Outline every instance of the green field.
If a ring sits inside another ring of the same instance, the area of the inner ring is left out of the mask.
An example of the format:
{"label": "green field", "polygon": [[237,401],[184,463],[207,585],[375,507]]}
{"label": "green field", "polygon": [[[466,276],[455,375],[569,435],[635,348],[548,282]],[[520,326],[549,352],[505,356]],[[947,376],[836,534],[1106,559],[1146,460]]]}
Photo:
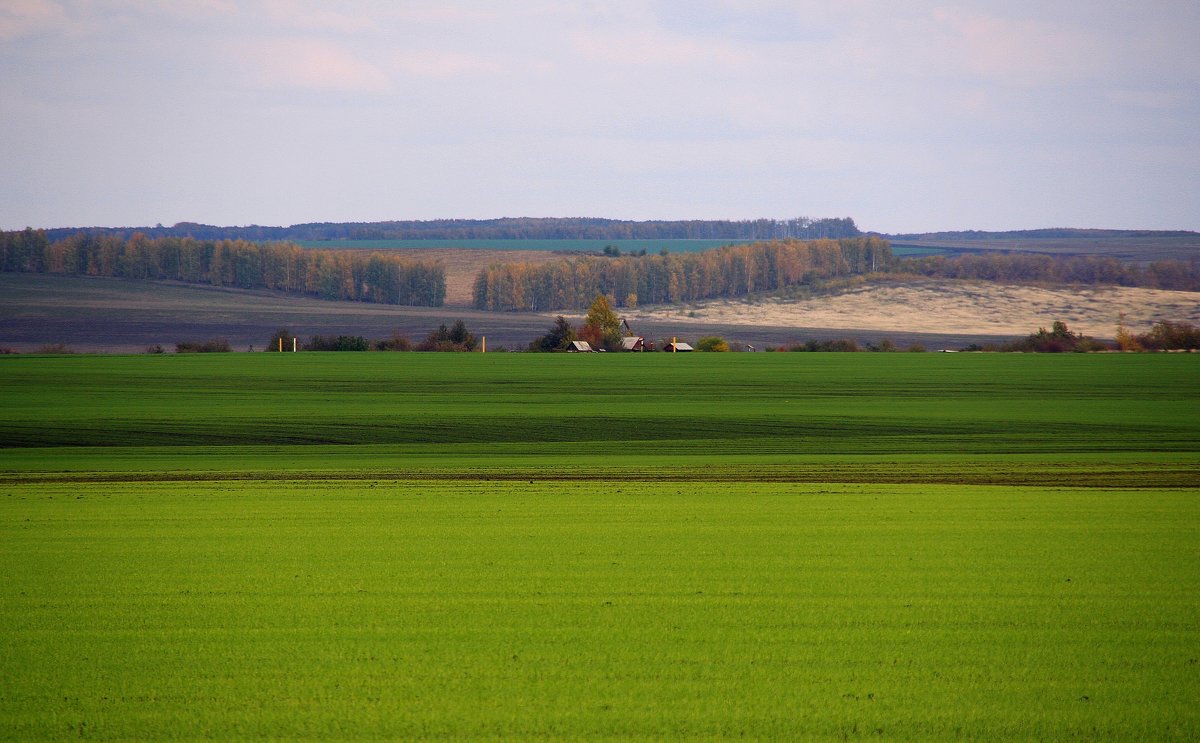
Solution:
{"label": "green field", "polygon": [[[529,240],[513,239],[401,239],[347,240],[300,240],[295,243],[305,248],[340,248],[370,250],[430,249],[457,248],[493,250],[519,250],[599,253],[609,246],[615,246],[625,254],[642,250],[655,254],[663,250],[671,252],[700,252],[728,245],[747,244],[758,241],[750,239],[617,239],[613,240],[593,239],[533,239]],[[908,246],[894,249],[894,253],[899,256],[939,254],[946,251],[933,247]]]}
{"label": "green field", "polygon": [[1166,236],[1150,234],[1131,236],[1100,236],[1084,234],[1059,237],[1022,237],[996,233],[981,233],[973,238],[943,235],[892,237],[893,252],[899,255],[924,255],[948,253],[1000,251],[1007,252],[1028,252],[1061,256],[1102,256],[1130,262],[1147,262],[1165,260],[1193,261],[1200,252],[1200,234]]}
{"label": "green field", "polygon": [[1195,740],[1200,734],[1200,362],[1196,355],[775,354],[682,355],[232,354],[208,356],[0,357],[0,730],[0,738],[784,739]]}
{"label": "green field", "polygon": [[673,252],[699,252],[727,245],[751,243],[755,240],[687,239],[458,239],[346,239],[342,240],[305,240],[295,241],[299,246],[311,248],[341,248],[373,250],[428,249],[457,248],[492,250],[521,250],[599,253],[609,246],[617,247],[623,252],[633,252],[645,250],[649,253],[657,253],[663,249]]}

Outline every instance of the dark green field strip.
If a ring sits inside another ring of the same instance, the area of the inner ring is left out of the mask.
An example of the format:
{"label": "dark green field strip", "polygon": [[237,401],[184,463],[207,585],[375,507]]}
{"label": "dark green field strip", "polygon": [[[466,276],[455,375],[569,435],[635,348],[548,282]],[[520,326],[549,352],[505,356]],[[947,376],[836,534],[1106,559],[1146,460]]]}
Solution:
{"label": "dark green field strip", "polygon": [[333,420],[290,416],[268,420],[239,417],[78,419],[73,422],[8,421],[0,435],[0,447],[95,446],[179,446],[253,444],[364,444],[530,442],[567,442],[598,446],[621,446],[624,450],[652,449],[658,441],[690,440],[695,448],[721,453],[804,453],[826,451],[839,453],[1081,451],[1194,451],[1197,444],[1190,434],[1173,425],[995,420],[936,420],[819,416],[790,418],[746,416],[736,418],[671,413],[644,420],[623,416],[593,416],[583,419],[542,414],[499,416],[430,413],[417,417],[387,415]]}
{"label": "dark green field strip", "polygon": [[25,485],[0,495],[0,737],[21,739],[308,738],[642,739],[739,737],[798,740],[1195,740],[1200,734],[1200,599],[1199,500],[1190,492],[1153,490],[691,483],[283,482]]}
{"label": "dark green field strip", "polygon": [[401,354],[247,355],[207,357],[0,358],[0,446],[104,446],[304,443],[623,442],[694,439],[702,449],[714,441],[744,442],[734,448],[788,451],[872,452],[1194,450],[1200,447],[1200,358],[1172,356],[1036,356],[864,354],[651,355],[569,356]]}
{"label": "dark green field strip", "polygon": [[1171,452],[1091,452],[1082,454],[948,455],[848,455],[736,453],[723,445],[721,457],[696,453],[695,441],[665,442],[599,462],[575,445],[344,446],[59,448],[10,450],[0,456],[0,485],[63,482],[171,482],[271,480],[322,481],[571,481],[616,484],[623,482],[773,482],[944,483],[1096,487],[1200,489],[1200,454]]}

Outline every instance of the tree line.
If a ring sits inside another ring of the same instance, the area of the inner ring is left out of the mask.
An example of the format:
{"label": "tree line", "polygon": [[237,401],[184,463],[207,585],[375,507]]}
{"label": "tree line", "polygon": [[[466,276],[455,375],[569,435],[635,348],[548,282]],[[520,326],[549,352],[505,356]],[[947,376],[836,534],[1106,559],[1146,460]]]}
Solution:
{"label": "tree line", "polygon": [[[819,218],[797,217],[792,219],[716,220],[664,220],[636,221],[595,218],[505,218],[481,220],[453,219],[342,223],[311,223],[286,226],[220,226],[183,222],[170,226],[127,228],[88,228],[83,231],[128,239],[137,231],[151,237],[191,237],[196,239],[270,241],[299,240],[426,239],[449,240],[482,239],[705,239],[760,240],[790,238],[808,239],[853,237],[861,234],[852,218]],[[80,228],[57,228],[47,231],[51,240],[56,241],[78,232]]]}
{"label": "tree line", "polygon": [[1086,256],[1067,257],[1028,253],[990,253],[898,259],[891,267],[892,272],[937,278],[966,279],[1014,283],[1033,282],[1092,285],[1101,284],[1192,291],[1200,291],[1200,265],[1196,261],[1162,260],[1146,264],[1126,263],[1110,257]]}
{"label": "tree line", "polygon": [[523,263],[494,265],[480,273],[475,282],[473,300],[476,309],[499,311],[539,311],[586,308],[597,294],[612,296],[615,306],[675,303],[702,299],[743,296],[750,293],[776,290],[823,279],[885,269],[893,260],[889,243],[875,236],[833,240],[780,240],[719,248],[698,253],[616,257],[584,257],[539,264]]}
{"label": "tree line", "polygon": [[20,232],[0,232],[0,271],[48,273],[179,281],[242,288],[261,288],[312,295],[329,300],[349,300],[421,306],[442,306],[446,292],[444,267],[440,263],[410,260],[390,252],[305,249],[291,243],[254,243],[243,240],[202,240],[186,237],[151,238],[138,232],[128,238],[82,231],[52,243],[45,231],[28,229]]}
{"label": "tree line", "polygon": [[893,240],[964,240],[971,241],[1033,239],[1063,239],[1086,238],[1090,239],[1133,238],[1163,238],[1198,237],[1198,232],[1183,230],[1142,230],[1055,228],[1002,231],[985,231],[973,230],[926,233],[911,233],[884,235]]}

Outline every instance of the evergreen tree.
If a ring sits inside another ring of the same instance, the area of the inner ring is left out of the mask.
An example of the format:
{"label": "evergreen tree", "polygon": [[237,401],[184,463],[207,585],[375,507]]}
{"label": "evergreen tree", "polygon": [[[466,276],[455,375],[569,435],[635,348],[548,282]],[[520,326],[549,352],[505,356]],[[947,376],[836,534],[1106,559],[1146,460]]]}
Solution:
{"label": "evergreen tree", "polygon": [[577,340],[577,335],[574,328],[563,316],[559,315],[556,319],[554,324],[547,334],[536,339],[529,345],[529,350],[533,351],[550,352],[566,350],[571,342]]}

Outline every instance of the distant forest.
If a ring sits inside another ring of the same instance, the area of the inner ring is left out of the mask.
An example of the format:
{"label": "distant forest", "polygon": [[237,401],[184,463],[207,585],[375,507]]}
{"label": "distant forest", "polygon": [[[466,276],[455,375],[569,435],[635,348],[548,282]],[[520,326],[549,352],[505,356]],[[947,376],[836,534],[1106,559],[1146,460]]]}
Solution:
{"label": "distant forest", "polygon": [[589,239],[612,240],[650,239],[707,239],[750,240],[843,238],[861,235],[852,218],[797,218],[784,220],[764,219],[737,221],[722,220],[634,221],[594,218],[505,218],[485,220],[452,219],[420,221],[394,221],[363,223],[310,223],[282,227],[260,226],[216,226],[184,222],[169,227],[105,228],[59,228],[44,230],[50,241],[56,242],[80,232],[128,239],[138,232],[151,238],[186,237],[202,240],[290,241],[333,240],[397,240],[426,239],[447,240],[502,239]]}
{"label": "distant forest", "polygon": [[994,253],[985,255],[931,256],[899,260],[890,268],[894,273],[919,275],[934,278],[981,280],[1005,283],[1036,283],[1093,285],[1112,285],[1188,291],[1200,291],[1200,265],[1196,261],[1162,260],[1143,265],[1100,256],[1054,256],[1030,253]]}
{"label": "distant forest", "polygon": [[958,240],[977,241],[1027,239],[1031,240],[1052,239],[1121,239],[1200,237],[1200,233],[1189,231],[1119,230],[1107,229],[1047,228],[1041,229],[992,232],[975,230],[884,235],[888,240],[920,240],[924,241],[943,240]]}
{"label": "distant forest", "polygon": [[889,244],[878,238],[859,237],[836,240],[783,240],[724,247],[699,253],[599,258],[587,257],[540,264],[523,263],[494,265],[480,274],[476,281],[473,300],[476,309],[510,311],[540,311],[587,308],[598,293],[611,296],[617,306],[676,303],[701,299],[742,296],[756,292],[771,291],[834,277],[860,274],[885,268],[893,260]]}
{"label": "distant forest", "polygon": [[1099,256],[1053,256],[1027,253],[894,258],[889,243],[875,236],[845,239],[807,241],[785,240],[724,247],[699,253],[640,256],[583,257],[544,263],[496,264],[477,276],[472,301],[477,309],[499,311],[542,311],[586,308],[598,293],[610,296],[616,306],[675,303],[714,298],[731,298],[813,284],[836,278],[872,273],[902,277],[915,276],[1010,283],[1033,283],[1129,286],[1200,292],[1200,263],[1171,260],[1157,261],[1142,265]]}
{"label": "distant forest", "polygon": [[[895,259],[889,243],[876,235],[831,239],[776,239],[694,253],[589,256],[543,263],[495,264],[475,277],[473,305],[481,310],[542,311],[586,308],[598,292],[612,297],[617,306],[678,303],[703,299],[737,297],[817,283],[828,279],[870,273],[1018,283],[1100,284],[1200,291],[1200,260],[1121,261],[1108,256],[1055,256],[1021,251]],[[331,299],[423,306],[442,306],[446,292],[445,270],[441,263],[407,259],[402,251],[305,249],[287,241],[252,242],[241,238],[151,237],[138,232],[126,238],[117,233],[76,232],[54,241],[49,230],[0,231],[0,270],[166,280],[244,288],[263,288]]]}
{"label": "distant forest", "polygon": [[304,249],[290,243],[280,242],[262,244],[239,240],[204,240],[187,237],[151,238],[138,233],[127,239],[114,235],[78,233],[51,243],[46,231],[28,229],[20,232],[0,232],[0,271],[65,274],[156,280],[168,280],[243,288],[261,288],[312,295],[322,298],[423,306],[442,306],[446,290],[444,267],[440,263],[410,260],[396,251],[380,252]]}

